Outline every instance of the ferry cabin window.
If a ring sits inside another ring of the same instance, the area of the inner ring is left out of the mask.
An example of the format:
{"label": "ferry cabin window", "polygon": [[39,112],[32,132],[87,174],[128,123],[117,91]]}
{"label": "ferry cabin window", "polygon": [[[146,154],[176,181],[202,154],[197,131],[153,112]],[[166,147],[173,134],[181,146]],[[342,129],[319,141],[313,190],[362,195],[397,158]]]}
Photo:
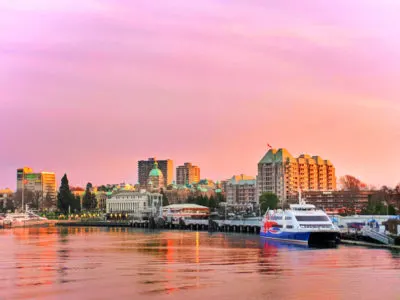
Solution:
{"label": "ferry cabin window", "polygon": [[277,224],[272,226],[274,227],[272,228],[283,228],[283,225]]}
{"label": "ferry cabin window", "polygon": [[299,221],[329,221],[329,218],[326,216],[296,216],[296,220]]}

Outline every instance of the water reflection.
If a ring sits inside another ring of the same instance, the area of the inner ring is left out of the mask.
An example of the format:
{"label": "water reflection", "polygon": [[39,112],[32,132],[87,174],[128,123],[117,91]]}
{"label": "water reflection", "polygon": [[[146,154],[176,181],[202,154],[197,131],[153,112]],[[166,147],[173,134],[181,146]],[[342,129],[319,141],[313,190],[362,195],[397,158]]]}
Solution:
{"label": "water reflection", "polygon": [[400,294],[399,283],[400,257],[398,253],[385,250],[342,246],[337,249],[312,249],[302,246],[261,239],[254,235],[170,231],[152,232],[138,229],[120,228],[71,227],[67,228],[37,228],[8,230],[0,231],[0,264],[0,298],[17,298],[22,299],[39,298],[59,299],[75,297],[97,299],[145,297],[169,297],[172,293],[176,299],[203,299],[207,297],[217,297],[221,299],[253,298],[318,299],[323,295],[329,298],[351,298],[355,291],[364,300],[372,297],[378,292],[370,288],[380,278],[380,297],[392,298]]}

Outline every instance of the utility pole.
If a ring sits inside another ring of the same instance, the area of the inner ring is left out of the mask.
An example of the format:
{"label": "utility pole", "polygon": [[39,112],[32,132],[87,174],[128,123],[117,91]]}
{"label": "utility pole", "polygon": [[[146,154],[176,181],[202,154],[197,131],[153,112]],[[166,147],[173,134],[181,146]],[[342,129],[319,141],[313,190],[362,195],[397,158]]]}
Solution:
{"label": "utility pole", "polygon": [[22,198],[22,210],[24,213],[24,171],[23,169],[22,176],[22,196],[21,194]]}

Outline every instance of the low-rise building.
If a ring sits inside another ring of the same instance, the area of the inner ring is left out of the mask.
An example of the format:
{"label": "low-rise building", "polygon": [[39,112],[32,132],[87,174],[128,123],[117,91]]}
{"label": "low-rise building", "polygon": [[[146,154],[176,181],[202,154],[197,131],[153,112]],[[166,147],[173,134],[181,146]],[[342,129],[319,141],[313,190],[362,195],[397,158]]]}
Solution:
{"label": "low-rise building", "polygon": [[106,213],[124,213],[129,215],[134,218],[142,218],[143,216],[151,214],[156,215],[161,213],[162,205],[162,195],[158,193],[152,193],[144,191],[139,192],[133,191],[117,191],[110,196],[106,201]]}
{"label": "low-rise building", "polygon": [[165,196],[167,197],[168,201],[169,204],[173,204],[186,203],[188,199],[193,193],[191,188],[183,185],[171,185],[168,189],[164,191]]}
{"label": "low-rise building", "polygon": [[241,174],[242,175],[233,176],[227,183],[225,187],[226,198],[229,205],[243,205],[254,204],[258,203],[258,196],[256,192],[256,181],[254,177],[248,176]]}
{"label": "low-rise building", "polygon": [[210,210],[208,207],[195,204],[187,203],[184,203],[180,204],[174,204],[163,207],[163,217],[182,218],[204,218],[209,216]]}
{"label": "low-rise building", "polygon": [[13,201],[12,196],[13,198],[13,194],[14,194],[12,190],[8,188],[4,189],[0,189],[0,209],[5,209],[7,206],[7,201]]}
{"label": "low-rise building", "polygon": [[[367,209],[369,196],[375,192],[367,191],[305,191],[302,196],[308,204],[314,204],[317,208],[326,210],[327,212],[338,213],[348,211],[352,211],[356,213],[359,213],[366,208]],[[294,203],[298,200],[294,197],[290,202]]]}

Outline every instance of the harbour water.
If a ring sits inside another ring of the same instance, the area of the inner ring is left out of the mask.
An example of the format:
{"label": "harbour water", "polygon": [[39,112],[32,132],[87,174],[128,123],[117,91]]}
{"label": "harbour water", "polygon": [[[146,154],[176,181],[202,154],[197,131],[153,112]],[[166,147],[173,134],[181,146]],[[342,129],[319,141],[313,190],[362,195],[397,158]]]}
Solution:
{"label": "harbour water", "polygon": [[400,299],[400,253],[384,249],[373,249],[342,245],[334,249],[309,249],[305,247],[262,240],[257,235],[214,233],[187,231],[168,231],[154,232],[130,228],[93,228],[75,227],[65,228],[52,227],[48,228],[21,228],[0,230],[0,299],[210,299],[396,299]]}

